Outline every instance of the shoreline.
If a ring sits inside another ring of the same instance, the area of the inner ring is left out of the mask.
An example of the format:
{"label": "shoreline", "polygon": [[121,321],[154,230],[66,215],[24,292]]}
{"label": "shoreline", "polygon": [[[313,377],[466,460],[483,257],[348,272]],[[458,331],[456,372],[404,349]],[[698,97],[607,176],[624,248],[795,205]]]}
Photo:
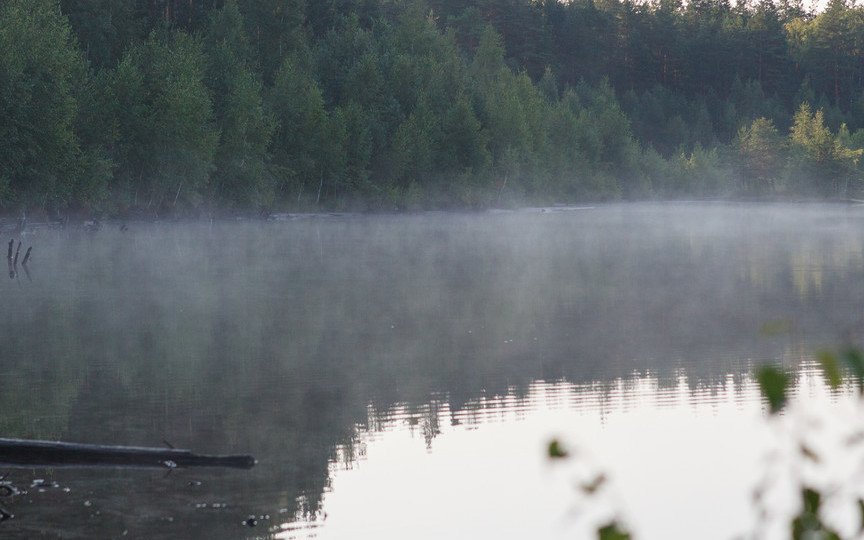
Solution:
{"label": "shoreline", "polygon": [[192,213],[161,217],[157,216],[145,217],[133,213],[102,218],[86,217],[72,215],[53,220],[47,219],[42,212],[35,213],[38,217],[32,220],[13,213],[0,214],[0,235],[36,229],[62,229],[70,227],[96,231],[107,225],[149,224],[162,223],[245,222],[287,222],[300,220],[344,218],[366,216],[400,216],[438,214],[467,214],[536,212],[541,213],[564,212],[596,209],[600,207],[654,205],[779,205],[800,206],[819,205],[842,206],[864,206],[864,200],[852,198],[792,198],[770,197],[743,197],[739,198],[709,198],[584,201],[568,203],[554,203],[547,205],[538,205],[436,208],[411,210],[407,209],[383,210],[346,211],[326,210],[318,211],[272,212],[259,214],[216,212],[210,214]]}

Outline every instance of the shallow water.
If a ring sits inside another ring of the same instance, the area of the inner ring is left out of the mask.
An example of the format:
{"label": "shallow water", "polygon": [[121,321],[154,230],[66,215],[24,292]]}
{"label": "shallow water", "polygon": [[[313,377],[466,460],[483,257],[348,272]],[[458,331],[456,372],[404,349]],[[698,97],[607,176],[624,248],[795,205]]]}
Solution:
{"label": "shallow water", "polygon": [[313,216],[270,222],[105,225],[99,231],[35,229],[24,234],[22,250],[34,246],[29,268],[1,281],[0,436],[154,446],[170,444],[204,453],[252,453],[259,461],[253,470],[9,470],[7,480],[26,493],[0,498],[0,505],[15,517],[0,524],[1,536],[196,538],[576,538],[583,524],[569,471],[545,460],[545,444],[561,436],[582,462],[609,473],[619,511],[641,538],[683,538],[696,527],[702,538],[730,538],[750,526],[750,498],[765,438],[763,407],[749,375],[754,366],[773,359],[797,370],[801,396],[821,392],[809,361],[815,348],[838,344],[842,332],[861,334],[864,267],[864,208],[845,206],[658,204],[403,216]]}

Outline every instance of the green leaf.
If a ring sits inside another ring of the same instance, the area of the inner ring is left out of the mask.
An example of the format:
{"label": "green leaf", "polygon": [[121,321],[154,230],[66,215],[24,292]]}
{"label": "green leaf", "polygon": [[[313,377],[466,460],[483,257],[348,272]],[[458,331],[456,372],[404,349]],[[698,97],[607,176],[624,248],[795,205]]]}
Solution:
{"label": "green leaf", "polygon": [[822,521],[819,515],[819,510],[821,503],[821,494],[817,491],[810,488],[804,488],[801,492],[803,507],[799,515],[794,518],[791,524],[792,540],[814,539],[827,540],[840,540],[839,534],[825,525]]}
{"label": "green leaf", "polygon": [[810,488],[806,488],[802,490],[802,497],[804,505],[804,512],[817,515],[821,504],[821,493]]}
{"label": "green leaf", "polygon": [[598,540],[630,540],[630,534],[622,530],[620,526],[617,522],[613,522],[598,529]]}
{"label": "green leaf", "polygon": [[773,366],[764,366],[756,372],[756,377],[762,394],[768,401],[771,414],[775,414],[781,410],[787,401],[787,391],[791,381],[791,376],[784,371]]}
{"label": "green leaf", "polygon": [[842,374],[839,361],[836,354],[831,351],[821,351],[817,353],[817,358],[827,383],[835,390],[842,384]]}
{"label": "green leaf", "polygon": [[553,439],[553,440],[549,442],[548,449],[548,454],[549,458],[553,459],[557,459],[566,458],[568,455],[568,453],[557,439]]}
{"label": "green leaf", "polygon": [[859,533],[864,532],[864,500],[858,498],[857,502],[859,513],[860,518],[860,522]]}
{"label": "green leaf", "polygon": [[864,354],[856,347],[851,347],[851,346],[842,351],[842,358],[852,371],[860,390],[864,390]]}

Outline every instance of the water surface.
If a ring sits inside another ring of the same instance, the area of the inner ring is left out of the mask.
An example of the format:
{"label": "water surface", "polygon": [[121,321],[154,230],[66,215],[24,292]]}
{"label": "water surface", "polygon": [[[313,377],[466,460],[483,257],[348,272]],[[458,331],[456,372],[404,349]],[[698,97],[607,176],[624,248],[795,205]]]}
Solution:
{"label": "water surface", "polygon": [[6,479],[27,492],[0,499],[0,506],[16,516],[0,525],[4,537],[260,538],[574,538],[581,526],[569,473],[543,458],[550,437],[564,437],[592,467],[609,472],[621,513],[643,538],[684,537],[697,526],[702,538],[730,538],[748,527],[750,497],[764,437],[763,409],[749,374],[762,361],[779,361],[796,370],[800,394],[819,393],[809,361],[815,348],[837,344],[842,332],[860,334],[864,270],[864,208],[843,206],[659,204],[391,216],[300,216],[282,221],[107,225],[98,230],[39,228],[25,232],[23,246],[34,245],[29,271],[1,281],[0,436],[156,446],[164,442],[205,453],[253,453],[260,462],[252,471],[10,470]]}

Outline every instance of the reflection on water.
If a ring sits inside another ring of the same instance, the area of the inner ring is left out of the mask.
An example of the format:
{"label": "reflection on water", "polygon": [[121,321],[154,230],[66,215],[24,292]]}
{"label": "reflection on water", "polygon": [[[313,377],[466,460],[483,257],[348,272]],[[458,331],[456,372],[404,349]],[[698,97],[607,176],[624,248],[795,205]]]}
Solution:
{"label": "reflection on water", "polygon": [[[341,448],[329,471],[332,483],[323,498],[322,510],[313,515],[297,515],[277,526],[277,538],[444,538],[581,538],[592,530],[573,504],[579,494],[573,471],[547,462],[543,443],[563,435],[577,468],[586,463],[611,475],[618,496],[611,503],[625,510],[626,519],[644,538],[689,538],[698,529],[700,538],[732,538],[743,533],[754,518],[751,499],[756,480],[764,474],[760,464],[772,435],[765,422],[757,388],[752,378],[729,375],[725,382],[692,385],[684,374],[663,384],[651,374],[595,384],[535,381],[523,393],[513,389],[504,395],[476,398],[455,411],[443,397],[421,406],[398,404],[385,411],[369,410],[367,424],[358,427],[355,441]],[[801,399],[833,400],[814,364],[805,362],[797,373],[794,391]]]}
{"label": "reflection on water", "polygon": [[[0,436],[156,446],[163,441],[204,453],[252,453],[260,460],[253,471],[10,471],[8,480],[28,493],[0,499],[15,518],[0,524],[3,536],[27,538],[40,534],[72,537],[231,538],[268,536],[401,538],[407,536],[536,537],[565,535],[571,488],[543,461],[543,444],[552,433],[571,437],[613,475],[635,530],[668,532],[669,515],[703,516],[701,529],[724,538],[745,526],[760,408],[748,374],[756,363],[773,358],[795,368],[817,347],[835,344],[842,329],[861,330],[864,214],[857,208],[696,205],[622,205],[575,211],[539,210],[492,214],[314,217],[276,223],[144,224],[88,230],[29,230],[24,245],[34,245],[29,280],[18,277],[1,283]],[[35,478],[58,483],[28,489]]]}

